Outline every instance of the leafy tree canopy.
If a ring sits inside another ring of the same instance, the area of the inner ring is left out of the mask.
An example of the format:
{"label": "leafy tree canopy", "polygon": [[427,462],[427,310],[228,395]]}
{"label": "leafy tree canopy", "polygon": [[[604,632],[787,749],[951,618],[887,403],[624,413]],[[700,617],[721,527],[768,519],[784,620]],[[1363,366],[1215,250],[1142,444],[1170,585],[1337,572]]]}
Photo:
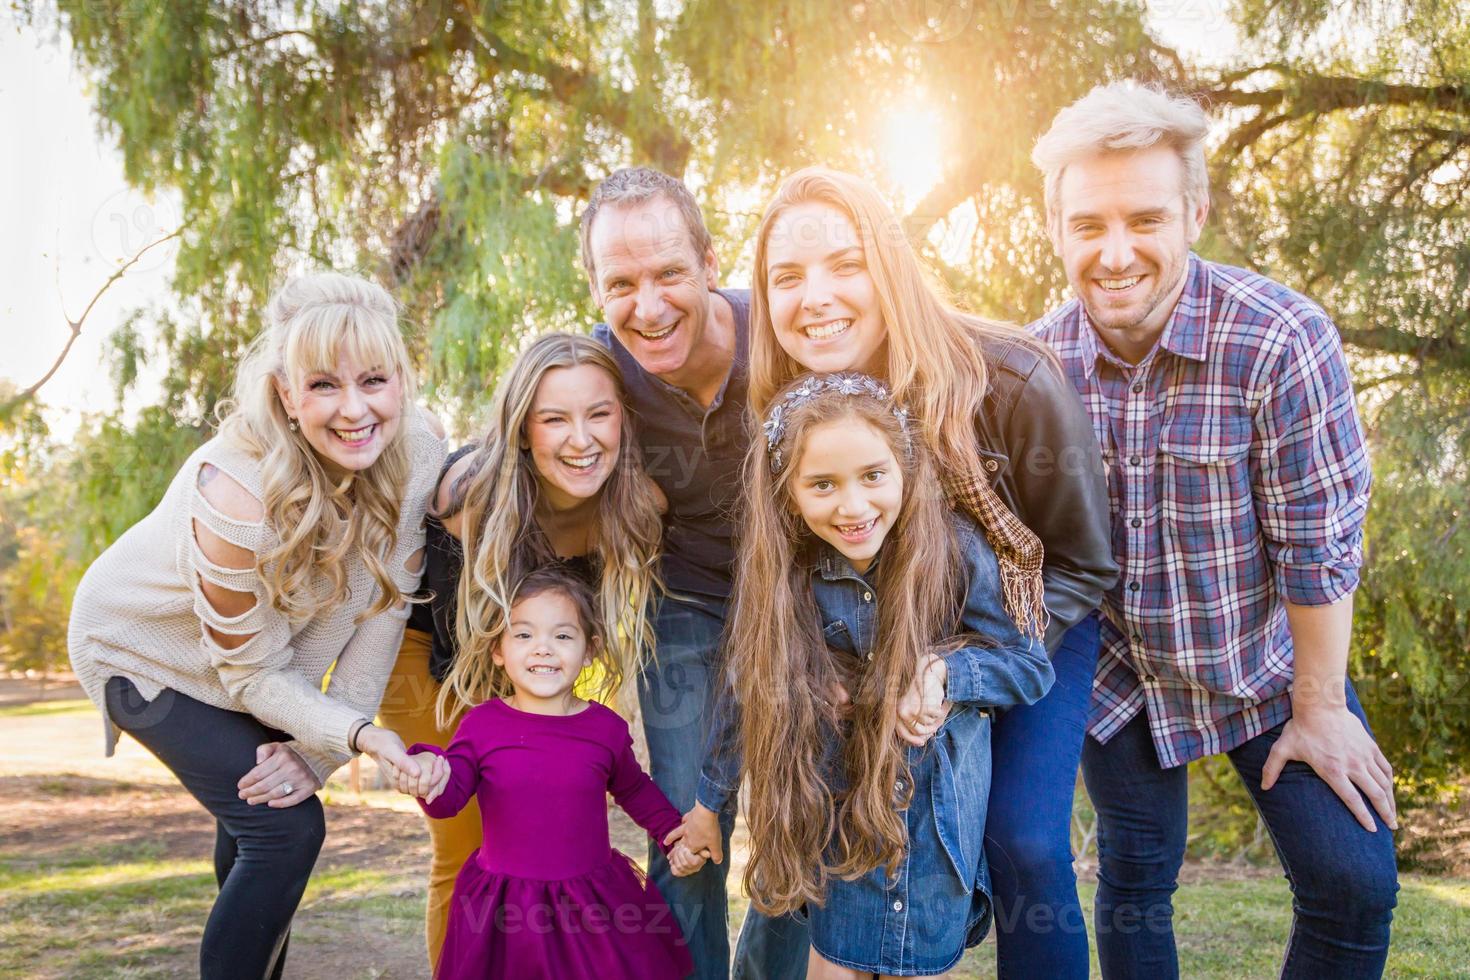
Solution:
{"label": "leafy tree canopy", "polygon": [[703,201],[726,269],[739,268],[761,204],[783,174],[814,161],[881,175],[876,150],[886,116],[921,103],[945,118],[939,182],[909,211],[909,229],[962,301],[996,316],[1031,319],[1061,297],[1065,282],[1040,229],[1040,181],[1028,163],[1029,148],[1055,112],[1099,81],[1127,76],[1160,82],[1208,101],[1223,123],[1211,156],[1215,211],[1202,252],[1258,269],[1315,297],[1334,315],[1353,356],[1375,451],[1377,481],[1359,618],[1358,670],[1398,705],[1389,736],[1431,770],[1470,748],[1464,701],[1443,705],[1470,669],[1470,573],[1465,515],[1470,503],[1470,26],[1461,0],[1236,0],[1228,7],[1199,3],[1202,30],[1227,13],[1244,41],[1226,64],[1200,64],[1151,35],[1142,0],[854,0],[581,0],[390,0],[373,4],[199,0],[61,0],[56,7],[18,0],[22,18],[65,35],[95,87],[97,116],[121,149],[132,184],[177,191],[186,217],[172,288],[182,314],[117,333],[118,379],[127,384],[144,358],[167,365],[162,404],[91,465],[113,476],[105,537],[142,512],[161,482],[122,457],[163,465],[197,440],[273,285],[297,266],[351,267],[377,275],[403,299],[433,399],[465,421],[523,335],[585,324],[595,317],[576,263],[575,215],[594,183],[615,167],[644,162],[686,178]]}

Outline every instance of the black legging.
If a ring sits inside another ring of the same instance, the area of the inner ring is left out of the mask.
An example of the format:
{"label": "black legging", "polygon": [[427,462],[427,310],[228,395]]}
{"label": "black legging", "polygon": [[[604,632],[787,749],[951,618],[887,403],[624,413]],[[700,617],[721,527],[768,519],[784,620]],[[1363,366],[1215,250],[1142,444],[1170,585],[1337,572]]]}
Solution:
{"label": "black legging", "polygon": [[247,804],[238,794],[238,780],[256,765],[256,749],[262,743],[289,740],[290,736],[265,726],[249,714],[212,707],[167,688],[149,703],[127,678],[111,677],[106,686],[106,708],[113,721],[161,760],[218,822],[214,860],[219,893],[206,925],[200,951],[200,976],[206,980],[257,980],[282,977],[291,921],[305,889],[325,835],[323,808],[315,795],[286,809]]}

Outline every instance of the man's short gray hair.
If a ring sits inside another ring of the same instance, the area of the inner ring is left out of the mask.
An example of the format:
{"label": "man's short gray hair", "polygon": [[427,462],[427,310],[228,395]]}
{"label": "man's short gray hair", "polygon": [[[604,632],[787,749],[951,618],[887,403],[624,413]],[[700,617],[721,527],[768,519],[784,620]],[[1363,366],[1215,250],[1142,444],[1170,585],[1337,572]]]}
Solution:
{"label": "man's short gray hair", "polygon": [[661,196],[675,204],[685,225],[698,262],[702,262],[705,254],[713,249],[712,238],[705,224],[699,207],[692,194],[681,180],[649,167],[621,168],[604,179],[594,190],[580,218],[580,239],[581,257],[590,283],[596,288],[596,271],[590,245],[591,231],[596,215],[604,206],[621,207],[635,206]]}
{"label": "man's short gray hair", "polygon": [[1087,95],[1058,112],[1047,132],[1036,142],[1031,160],[1043,173],[1048,226],[1055,228],[1059,218],[1058,188],[1066,166],[1100,153],[1146,149],[1162,143],[1174,148],[1183,165],[1183,191],[1187,206],[1193,207],[1208,196],[1208,177],[1203,144],[1211,121],[1202,107],[1192,100],[1129,80],[1094,87]]}

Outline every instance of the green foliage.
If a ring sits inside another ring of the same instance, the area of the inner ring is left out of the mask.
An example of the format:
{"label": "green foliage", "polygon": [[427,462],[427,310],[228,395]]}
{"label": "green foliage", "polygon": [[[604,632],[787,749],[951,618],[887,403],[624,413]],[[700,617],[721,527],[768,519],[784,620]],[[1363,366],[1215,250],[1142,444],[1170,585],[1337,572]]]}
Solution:
{"label": "green foliage", "polygon": [[[156,506],[174,472],[204,437],[200,427],[182,424],[177,416],[161,407],[146,408],[131,425],[116,414],[91,419],[69,446],[51,444],[43,429],[0,430],[0,526],[0,669],[52,672],[68,662],[66,639],[72,595],[87,565],[124,531]],[[32,402],[23,411],[33,413],[38,410]]]}
{"label": "green foliage", "polygon": [[70,612],[70,599],[83,569],[38,528],[22,527],[16,534],[16,548],[0,572],[0,663],[9,669],[50,673],[67,663],[66,628]]}
{"label": "green foliage", "polygon": [[1379,708],[1372,713],[1375,732],[1415,791],[1432,792],[1464,767],[1470,739],[1470,528],[1470,400],[1463,377],[1441,372],[1426,372],[1400,385],[1370,417],[1375,433],[1375,499],[1367,540],[1371,560],[1364,577],[1355,624],[1355,663],[1365,703]]}
{"label": "green foliage", "polygon": [[[577,263],[575,216],[592,185],[614,167],[643,162],[686,177],[704,204],[724,267],[740,282],[756,217],[775,182],[798,165],[826,162],[870,175],[897,198],[880,153],[889,119],[924,106],[944,117],[941,178],[918,202],[906,201],[908,229],[961,301],[992,315],[1026,321],[1062,298],[1064,279],[1042,231],[1040,183],[1027,154],[1055,111],[1099,81],[1128,76],[1161,81],[1209,101],[1222,123],[1211,156],[1215,214],[1200,248],[1206,255],[1259,269],[1324,303],[1349,344],[1373,443],[1376,476],[1353,666],[1379,735],[1399,768],[1428,787],[1470,755],[1465,677],[1470,676],[1470,561],[1465,560],[1470,362],[1470,25],[1459,0],[1235,1],[1229,10],[1246,43],[1227,65],[1198,65],[1153,38],[1139,0],[931,4],[906,0],[741,2],[388,0],[382,3],[59,0],[53,16],[93,89],[103,130],[116,139],[134,185],[174,189],[187,216],[172,284],[177,314],[139,313],[114,338],[116,381],[125,390],[147,361],[165,368],[161,402],[129,425],[112,416],[94,420],[74,448],[48,447],[40,411],[0,394],[6,468],[70,484],[55,495],[68,509],[26,515],[0,538],[0,556],[18,559],[21,524],[46,530],[34,548],[60,548],[82,563],[154,503],[175,466],[199,440],[272,286],[290,270],[322,265],[377,274],[401,297],[432,401],[464,424],[525,335],[586,325],[594,316]],[[21,17],[49,25],[53,8],[19,0]]]}
{"label": "green foliage", "polygon": [[68,515],[85,514],[89,519],[79,523],[68,516],[75,553],[85,565],[128,528],[143,518],[157,505],[172,478],[189,454],[206,440],[209,431],[201,425],[189,425],[162,408],[145,408],[131,426],[116,414],[94,420],[92,429],[83,431],[54,472]]}
{"label": "green foliage", "polygon": [[414,285],[423,293],[435,291],[439,300],[433,311],[427,345],[427,365],[430,376],[439,380],[435,393],[467,408],[483,403],[492,380],[508,360],[507,338],[533,335],[549,330],[577,330],[593,322],[584,304],[571,304],[568,299],[587,292],[577,263],[577,235],[557,214],[556,202],[549,193],[522,191],[513,172],[494,156],[463,140],[444,149],[441,162],[441,187],[446,218],[434,250],[416,274]]}
{"label": "green foliage", "polygon": [[1277,102],[1238,90],[1221,99],[1239,115],[1247,105],[1261,105],[1259,113],[1238,123],[1213,156],[1218,247],[1241,264],[1257,267],[1321,302],[1337,322],[1350,352],[1374,459],[1374,486],[1361,588],[1357,594],[1352,674],[1379,739],[1410,794],[1426,797],[1441,789],[1470,755],[1470,585],[1470,368],[1470,108],[1470,27],[1462,4],[1440,0],[1411,4],[1359,0],[1347,7],[1308,0],[1266,4],[1243,0],[1237,12],[1257,48],[1255,78],[1282,93]]}

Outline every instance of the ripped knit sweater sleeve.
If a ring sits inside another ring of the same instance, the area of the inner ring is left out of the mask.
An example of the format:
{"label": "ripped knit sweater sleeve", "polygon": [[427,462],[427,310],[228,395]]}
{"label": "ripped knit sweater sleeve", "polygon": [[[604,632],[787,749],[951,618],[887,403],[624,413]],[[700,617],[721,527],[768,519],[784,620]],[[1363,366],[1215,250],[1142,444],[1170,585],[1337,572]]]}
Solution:
{"label": "ripped knit sweater sleeve", "polygon": [[[104,687],[109,676],[127,676],[150,699],[166,687],[222,709],[247,712],[266,725],[291,735],[295,747],[321,781],[350,756],[346,739],[353,722],[375,715],[408,614],[406,605],[359,620],[381,592],[360,554],[347,557],[346,568],[348,598],[295,624],[271,604],[256,568],[230,568],[212,562],[200,548],[194,530],[195,523],[235,546],[257,555],[267,553],[280,539],[268,521],[239,521],[213,508],[199,490],[198,475],[205,463],[216,467],[258,500],[263,499],[259,462],[220,437],[203,446],[183,465],[157,509],[126,532],[89,568],[74,598],[68,639],[73,667],[85,690],[103,712],[109,755],[118,732],[106,721]],[[424,541],[423,518],[444,454],[444,445],[416,410],[406,418],[411,473],[400,509],[396,543],[385,561],[390,574],[405,596],[417,590],[419,575],[407,566]],[[245,613],[227,617],[208,602],[203,582],[255,598]],[[210,633],[249,637],[231,650]],[[324,692],[323,681],[330,669],[332,679]]]}

